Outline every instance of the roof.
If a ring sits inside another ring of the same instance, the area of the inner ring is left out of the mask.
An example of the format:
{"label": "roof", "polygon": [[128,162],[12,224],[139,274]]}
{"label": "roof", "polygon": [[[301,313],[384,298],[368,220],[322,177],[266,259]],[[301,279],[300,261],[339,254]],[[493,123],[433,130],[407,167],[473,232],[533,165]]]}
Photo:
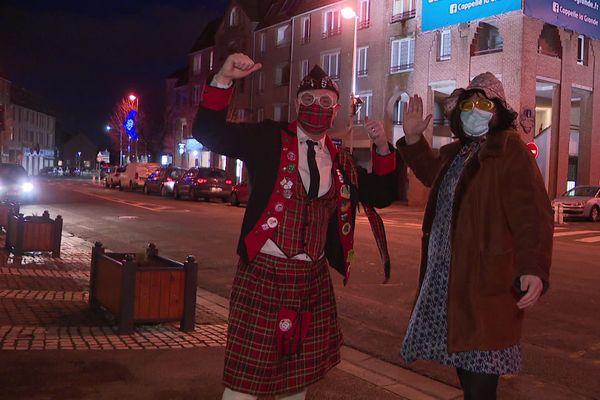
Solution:
{"label": "roof", "polygon": [[293,15],[293,11],[296,5],[303,1],[297,0],[275,0],[272,4],[270,8],[267,13],[257,26],[256,30],[260,30],[277,24],[281,22],[289,20]]}
{"label": "roof", "polygon": [[192,53],[214,46],[215,42],[214,38],[217,31],[222,21],[222,17],[209,21],[200,35],[199,35],[190,51]]}
{"label": "roof", "polygon": [[14,104],[33,110],[40,112],[45,114],[54,116],[55,112],[51,109],[47,102],[45,102],[42,98],[23,88],[18,86],[12,85],[10,90],[11,102]]}
{"label": "roof", "polygon": [[249,19],[256,22],[261,21],[268,12],[274,0],[236,0],[235,3],[242,9]]}

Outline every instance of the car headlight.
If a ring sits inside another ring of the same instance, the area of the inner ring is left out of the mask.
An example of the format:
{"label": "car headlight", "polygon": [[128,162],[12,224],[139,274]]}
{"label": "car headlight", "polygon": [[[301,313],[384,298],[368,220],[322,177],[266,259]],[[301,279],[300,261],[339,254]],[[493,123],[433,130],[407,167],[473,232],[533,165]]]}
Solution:
{"label": "car headlight", "polygon": [[25,192],[27,193],[32,191],[33,189],[33,184],[30,182],[25,182],[24,184],[23,182],[22,188],[23,192]]}

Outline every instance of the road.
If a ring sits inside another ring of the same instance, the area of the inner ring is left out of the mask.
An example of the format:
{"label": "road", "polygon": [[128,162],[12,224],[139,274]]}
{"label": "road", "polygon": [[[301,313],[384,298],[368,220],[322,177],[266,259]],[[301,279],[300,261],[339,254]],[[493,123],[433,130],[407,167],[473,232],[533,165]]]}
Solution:
{"label": "road", "polygon": [[[22,206],[23,213],[40,213],[47,208],[52,215],[62,214],[67,232],[92,242],[100,241],[110,249],[123,251],[140,250],[150,241],[155,242],[161,254],[180,260],[190,253],[199,260],[199,286],[223,296],[228,296],[237,260],[235,250],[244,209],[216,202],[177,201],[172,199],[107,189],[93,185],[87,181],[52,180],[39,182],[41,194],[37,204]],[[499,399],[600,399],[600,248],[600,224],[585,222],[570,222],[556,229],[550,290],[533,309],[527,312],[523,342],[524,361],[522,374],[501,378]],[[420,226],[422,210],[395,205],[381,212],[386,224],[392,263],[392,279],[384,286],[382,267],[366,217],[358,216],[356,235],[356,255],[349,284],[343,288],[341,277],[332,270],[339,311],[346,344],[391,362],[403,365],[399,353],[416,290],[420,252]],[[453,370],[430,362],[420,361],[406,367],[425,375],[458,386]]]}

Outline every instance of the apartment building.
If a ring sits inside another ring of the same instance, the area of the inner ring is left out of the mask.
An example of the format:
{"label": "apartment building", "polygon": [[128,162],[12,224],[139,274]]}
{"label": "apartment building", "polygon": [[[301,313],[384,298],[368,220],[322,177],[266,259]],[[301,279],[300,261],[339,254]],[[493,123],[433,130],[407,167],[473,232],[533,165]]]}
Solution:
{"label": "apartment building", "polygon": [[[575,185],[600,183],[600,158],[591,156],[600,151],[600,133],[597,128],[600,108],[596,77],[600,64],[595,62],[600,32],[582,32],[559,23],[544,20],[544,13],[535,10],[549,3],[541,0],[526,0],[524,9],[519,0],[482,3],[478,17],[461,18],[461,11],[438,2],[425,2],[414,0],[275,0],[261,18],[255,14],[249,25],[240,22],[248,36],[243,37],[230,27],[240,2],[232,0],[215,37],[214,49],[218,65],[237,45],[263,64],[263,69],[246,82],[237,85],[231,111],[232,121],[289,120],[296,118],[294,101],[298,82],[317,63],[339,81],[341,109],[331,135],[337,143],[351,150],[359,162],[368,167],[370,159],[370,143],[363,127],[366,116],[383,121],[391,141],[395,142],[403,136],[402,109],[411,94],[419,93],[425,100],[425,112],[434,114],[433,122],[425,135],[435,150],[453,140],[441,106],[444,100],[454,89],[467,86],[470,80],[479,73],[491,71],[503,82],[509,102],[519,112],[518,129],[525,142],[534,142],[539,148],[537,161],[551,197]],[[423,204],[427,198],[427,191],[400,161],[400,197],[412,204]],[[350,118],[350,99],[353,91],[364,102],[357,115]],[[356,18],[344,19],[340,10],[350,6],[356,13]],[[354,89],[352,75],[353,53],[356,57]],[[497,7],[485,15],[486,7]],[[356,22],[356,48],[353,42]]]}
{"label": "apartment building", "polygon": [[11,82],[0,75],[0,158],[1,162],[7,162],[8,157],[4,152],[4,145],[6,140],[6,136],[9,135],[12,130],[12,123],[11,119],[10,95]]}
{"label": "apartment building", "polygon": [[23,165],[30,175],[37,175],[41,168],[55,165],[57,156],[56,151],[55,138],[56,118],[51,110],[41,99],[25,89],[12,85],[10,91],[10,114],[11,125],[10,130],[4,135],[3,150],[7,154],[6,161]]}

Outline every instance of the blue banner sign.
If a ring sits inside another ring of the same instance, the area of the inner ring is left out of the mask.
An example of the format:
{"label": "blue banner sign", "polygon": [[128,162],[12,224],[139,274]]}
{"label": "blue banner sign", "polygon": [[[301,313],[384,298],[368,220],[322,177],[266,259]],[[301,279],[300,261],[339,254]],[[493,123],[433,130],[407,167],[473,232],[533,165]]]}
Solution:
{"label": "blue banner sign", "polygon": [[422,0],[422,31],[429,31],[474,20],[481,19],[491,16],[523,9],[521,0]]}
{"label": "blue banner sign", "polygon": [[600,2],[592,0],[525,0],[525,14],[531,17],[543,20],[545,22],[571,30],[592,38],[600,39]]}

